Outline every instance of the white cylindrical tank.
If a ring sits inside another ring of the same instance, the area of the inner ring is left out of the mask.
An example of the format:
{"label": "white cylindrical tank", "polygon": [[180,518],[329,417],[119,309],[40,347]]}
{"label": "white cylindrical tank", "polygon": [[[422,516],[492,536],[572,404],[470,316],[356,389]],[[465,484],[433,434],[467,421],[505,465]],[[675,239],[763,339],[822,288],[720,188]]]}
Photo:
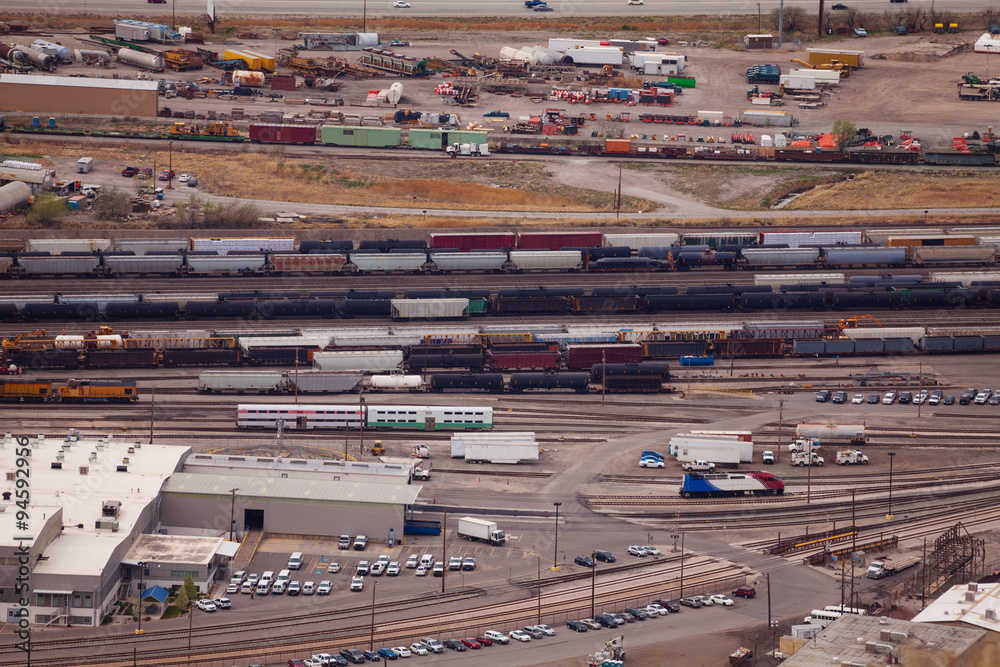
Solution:
{"label": "white cylindrical tank", "polygon": [[388,90],[387,97],[388,103],[395,105],[400,101],[403,91],[403,87],[401,83],[395,81]]}
{"label": "white cylindrical tank", "polygon": [[60,335],[55,337],[54,346],[57,349],[84,349],[84,337],[81,335]]}
{"label": "white cylindrical tank", "polygon": [[119,335],[98,335],[96,338],[96,345],[97,349],[118,349],[123,347],[123,338]]}
{"label": "white cylindrical tank", "polygon": [[71,62],[72,58],[72,51],[68,48],[59,44],[39,39],[37,39],[31,44],[34,48],[53,56],[63,62]]}
{"label": "white cylindrical tank", "polygon": [[158,55],[140,52],[130,49],[122,48],[117,52],[117,58],[119,62],[130,64],[149,69],[159,71],[164,69],[164,62],[162,56]]}
{"label": "white cylindrical tank", "polygon": [[78,50],[80,49],[74,51],[75,58],[77,62],[83,62],[84,57],[91,56],[97,58],[98,64],[103,65],[108,59],[109,55],[107,52],[96,50]]}
{"label": "white cylindrical tank", "polygon": [[361,47],[379,47],[379,38],[377,33],[357,33],[357,44]]}
{"label": "white cylindrical tank", "polygon": [[17,210],[25,206],[30,202],[31,194],[31,187],[20,181],[14,181],[0,187],[0,214]]}
{"label": "white cylindrical tank", "polygon": [[532,54],[526,52],[520,49],[516,49],[512,47],[502,47],[500,51],[500,57],[502,60],[522,62],[526,62],[532,65],[537,64],[537,58]]}
{"label": "white cylindrical tank", "polygon": [[523,46],[521,50],[534,56],[539,64],[547,65],[556,63],[555,55],[542,47],[536,46]]}
{"label": "white cylindrical tank", "polygon": [[419,389],[422,383],[421,375],[374,375],[369,378],[369,385],[372,389],[389,390],[415,389]]}
{"label": "white cylindrical tank", "polygon": [[27,57],[30,63],[43,69],[48,70],[54,68],[57,62],[56,58],[36,49],[27,46],[20,49]]}
{"label": "white cylindrical tank", "polygon": [[235,86],[248,87],[262,87],[264,84],[265,75],[261,72],[241,70],[236,70],[233,74],[233,82]]}

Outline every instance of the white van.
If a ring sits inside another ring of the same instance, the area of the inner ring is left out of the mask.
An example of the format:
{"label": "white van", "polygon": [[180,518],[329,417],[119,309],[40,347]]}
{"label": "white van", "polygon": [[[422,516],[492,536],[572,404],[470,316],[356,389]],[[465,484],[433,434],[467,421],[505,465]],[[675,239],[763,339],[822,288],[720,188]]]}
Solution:
{"label": "white van", "polygon": [[256,583],[250,580],[246,580],[242,583],[241,590],[241,594],[249,594],[253,591]]}
{"label": "white van", "polygon": [[288,569],[292,570],[296,570],[300,569],[302,563],[303,557],[302,552],[293,552],[289,558],[287,564]]}
{"label": "white van", "polygon": [[258,596],[263,595],[268,595],[270,592],[272,581],[271,579],[263,579],[263,577],[257,585],[256,589],[256,593]]}
{"label": "white van", "polygon": [[261,577],[260,581],[261,583],[266,582],[270,585],[274,579],[274,571],[265,571]]}
{"label": "white van", "polygon": [[285,569],[280,571],[278,575],[275,583],[280,582],[287,582],[290,578],[290,570]]}
{"label": "white van", "polygon": [[429,568],[433,566],[435,560],[433,555],[426,553],[421,556],[419,561],[420,565],[426,568]]}

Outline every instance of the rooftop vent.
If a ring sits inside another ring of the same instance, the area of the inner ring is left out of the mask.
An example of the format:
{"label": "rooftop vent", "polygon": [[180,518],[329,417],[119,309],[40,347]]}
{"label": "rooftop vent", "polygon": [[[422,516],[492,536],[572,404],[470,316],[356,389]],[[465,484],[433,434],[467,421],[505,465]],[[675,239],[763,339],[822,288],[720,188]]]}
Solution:
{"label": "rooftop vent", "polygon": [[51,469],[62,469],[62,462],[60,461],[55,461],[51,463]]}
{"label": "rooftop vent", "polygon": [[996,619],[996,610],[993,608],[986,608],[984,615],[986,620],[995,621]]}
{"label": "rooftop vent", "polygon": [[89,466],[80,466],[79,469],[79,474],[82,475],[88,475],[89,473]]}

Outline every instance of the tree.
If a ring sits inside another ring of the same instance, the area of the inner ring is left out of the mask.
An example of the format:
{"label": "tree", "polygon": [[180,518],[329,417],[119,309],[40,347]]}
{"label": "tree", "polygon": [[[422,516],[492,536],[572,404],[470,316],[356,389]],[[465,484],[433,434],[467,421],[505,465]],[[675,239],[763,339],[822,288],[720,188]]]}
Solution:
{"label": "tree", "polygon": [[175,597],[175,606],[182,611],[186,611],[190,603],[190,599],[185,589],[182,587],[178,592]]}
{"label": "tree", "polygon": [[199,595],[197,587],[191,575],[188,575],[185,579],[183,589],[188,599],[193,600],[197,599]]}
{"label": "tree", "polygon": [[[786,6],[784,9],[782,29],[787,32],[792,32],[801,31],[804,27],[806,23],[810,19],[803,8],[795,6]],[[770,20],[776,29],[779,27],[779,9],[775,9],[770,12]]]}
{"label": "tree", "polygon": [[27,215],[27,220],[33,223],[44,226],[59,226],[60,222],[67,212],[66,206],[62,199],[52,194],[44,194],[38,198]]}
{"label": "tree", "polygon": [[126,219],[131,212],[131,199],[129,193],[115,186],[110,189],[99,193],[94,202],[93,207],[94,212],[97,218],[101,220],[113,220],[120,221]]}
{"label": "tree", "polygon": [[836,120],[833,124],[831,134],[837,143],[838,150],[843,151],[852,141],[856,133],[857,129],[855,124],[849,121],[843,120]]}

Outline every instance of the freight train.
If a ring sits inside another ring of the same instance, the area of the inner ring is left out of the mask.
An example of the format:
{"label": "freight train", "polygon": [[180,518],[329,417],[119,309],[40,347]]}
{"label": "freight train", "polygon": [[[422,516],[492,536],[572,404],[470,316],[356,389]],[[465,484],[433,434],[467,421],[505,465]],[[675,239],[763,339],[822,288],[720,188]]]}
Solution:
{"label": "freight train", "polygon": [[[493,140],[489,152],[519,155],[564,155],[630,157],[646,159],[676,159],[844,163],[961,166],[991,167],[997,165],[997,156],[987,152],[982,153],[942,151],[918,153],[909,150],[889,148],[868,149],[861,147],[838,151],[791,149],[757,152],[744,146],[728,146],[723,143],[700,143],[693,136],[668,143],[642,140],[607,139],[602,142],[582,142],[560,145],[551,143],[529,144]],[[250,123],[249,135],[235,134],[229,136],[204,133],[173,134],[165,132],[123,132],[119,131],[7,125],[6,130],[17,133],[110,137],[121,139],[201,141],[235,143],[246,142],[288,145],[318,145],[332,147],[357,147],[443,151],[448,146],[458,143],[488,143],[488,132],[441,129],[411,129],[404,132],[399,128],[332,126],[308,128],[292,125]],[[703,125],[696,117],[661,114],[643,114],[642,120],[654,124],[697,126]]]}
{"label": "freight train", "polygon": [[680,492],[681,497],[717,497],[742,496],[747,494],[760,495],[783,495],[785,486],[783,481],[771,473],[765,472],[749,472],[745,473],[686,473]]}
{"label": "freight train", "polygon": [[63,383],[45,380],[11,379],[0,379],[0,402],[11,403],[29,403],[52,402],[75,403],[95,402],[112,403],[129,403],[138,401],[138,393],[135,380],[70,380]]}

